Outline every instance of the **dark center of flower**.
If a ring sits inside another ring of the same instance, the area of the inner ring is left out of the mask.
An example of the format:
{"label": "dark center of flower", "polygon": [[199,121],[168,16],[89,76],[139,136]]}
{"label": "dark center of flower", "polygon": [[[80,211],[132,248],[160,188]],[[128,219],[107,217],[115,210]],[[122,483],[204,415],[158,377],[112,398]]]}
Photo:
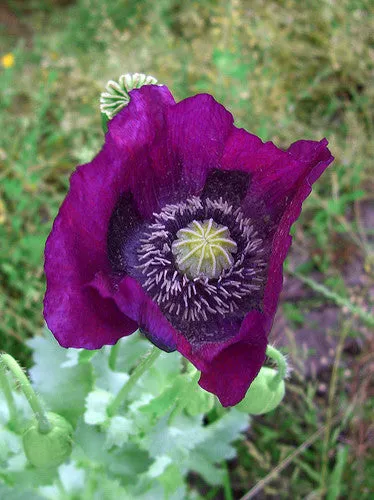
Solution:
{"label": "dark center of flower", "polygon": [[267,261],[264,242],[251,219],[246,217],[240,208],[221,198],[217,199],[192,197],[184,202],[165,206],[154,218],[142,235],[137,251],[138,263],[134,270],[134,275],[157,304],[171,323],[194,342],[217,341],[223,340],[231,334],[227,328],[218,330],[215,326],[220,318],[229,321],[243,318],[247,312],[253,309],[261,309],[267,269]]}
{"label": "dark center of flower", "polygon": [[180,229],[176,234],[177,238],[172,242],[172,252],[175,258],[176,265],[179,271],[186,274],[191,280],[201,275],[211,278],[217,278],[221,275],[222,271],[229,268],[233,265],[234,261],[232,254],[237,252],[237,244],[230,237],[229,229],[209,219],[209,220],[200,221],[194,220],[184,228]]}

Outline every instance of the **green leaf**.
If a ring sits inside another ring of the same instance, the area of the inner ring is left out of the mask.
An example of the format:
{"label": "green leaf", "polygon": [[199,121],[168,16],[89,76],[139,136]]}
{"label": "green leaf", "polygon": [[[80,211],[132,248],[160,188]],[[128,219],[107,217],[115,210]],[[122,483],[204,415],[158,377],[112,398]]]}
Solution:
{"label": "green leaf", "polygon": [[163,390],[174,384],[176,378],[179,376],[181,368],[181,356],[177,351],[172,353],[162,353],[151,368],[140,378],[132,393],[132,398],[138,397],[140,391],[150,393],[156,396],[160,395]]}
{"label": "green leaf", "polygon": [[107,410],[110,403],[113,399],[113,395],[108,392],[101,389],[96,389],[88,394],[86,401],[86,410],[84,414],[84,419],[87,424],[91,425],[95,425],[104,423],[108,419]]}
{"label": "green leaf", "polygon": [[158,479],[163,486],[165,494],[165,498],[170,498],[170,496],[176,493],[178,489],[181,490],[177,493],[179,498],[185,498],[185,491],[186,487],[184,483],[184,479],[182,473],[178,468],[176,464],[170,464],[165,471]]}
{"label": "green leaf", "polygon": [[84,461],[89,460],[89,468],[94,466],[106,469],[110,474],[119,477],[124,483],[127,481],[133,481],[135,476],[144,472],[148,469],[151,462],[148,455],[147,451],[142,450],[138,444],[127,442],[120,448],[113,448],[109,451],[106,445],[107,438],[104,432],[102,432],[96,427],[89,426],[81,421],[78,424],[74,437],[74,440],[77,445],[73,458],[78,461]]}
{"label": "green leaf", "polygon": [[118,352],[116,362],[116,369],[122,372],[129,373],[134,367],[138,363],[139,359],[143,356],[149,351],[150,345],[149,341],[140,335],[139,331],[137,331],[131,335],[127,337],[122,338],[118,343]]}
{"label": "green leaf", "polygon": [[33,349],[33,357],[35,365],[30,369],[30,375],[33,385],[37,391],[43,398],[50,410],[63,416],[74,425],[85,410],[85,398],[91,389],[93,381],[92,367],[89,363],[85,363],[76,365],[72,362],[72,355],[68,352],[71,350],[60,347],[51,333],[46,331],[44,336],[36,337],[27,342],[29,346]]}
{"label": "green leaf", "polygon": [[133,434],[134,430],[134,425],[132,420],[128,418],[121,416],[114,416],[110,421],[107,432],[106,441],[106,446],[109,450],[112,446],[116,446],[120,448],[126,443],[130,434]]}
{"label": "green leaf", "polygon": [[41,496],[36,492],[29,489],[16,489],[12,488],[0,483],[0,499],[9,500],[45,500],[45,497]]}
{"label": "green leaf", "polygon": [[159,396],[154,398],[147,404],[139,408],[141,412],[147,414],[154,420],[160,417],[169,411],[176,403],[178,399],[178,395],[182,392],[185,386],[186,382],[185,377],[179,376],[174,380],[174,384],[170,387],[163,391]]}
{"label": "green leaf", "polygon": [[186,415],[178,415],[171,426],[168,425],[169,416],[167,415],[160,419],[154,427],[145,437],[142,443],[148,450],[151,456],[155,458],[161,455],[165,455],[169,456],[176,462],[183,460],[188,456],[189,451],[193,449],[201,442],[205,440],[205,431],[201,424],[202,422],[202,416],[196,417],[190,417]]}
{"label": "green leaf", "polygon": [[114,371],[109,368],[110,347],[106,346],[101,349],[102,350],[97,351],[95,356],[92,359],[92,365],[94,370],[95,386],[116,395],[122,387],[127,381],[130,376],[126,373]]}
{"label": "green leaf", "polygon": [[341,497],[343,483],[342,478],[345,467],[347,463],[349,452],[349,447],[345,445],[338,448],[336,463],[334,468],[331,474],[327,494],[327,500],[335,500]]}
{"label": "green leaf", "polygon": [[59,478],[63,487],[66,492],[71,494],[76,493],[84,489],[85,484],[86,474],[84,470],[77,467],[76,463],[72,462],[71,463],[62,465],[58,468],[58,472]]}
{"label": "green leaf", "polygon": [[215,398],[213,394],[209,393],[203,389],[198,385],[195,387],[191,387],[191,390],[187,393],[188,399],[187,403],[185,406],[185,410],[188,414],[192,416],[196,416],[200,414],[206,414],[213,409],[214,405]]}
{"label": "green leaf", "polygon": [[150,478],[154,479],[163,474],[168,466],[172,463],[172,459],[166,455],[162,455],[157,457],[155,461],[152,464],[147,473],[147,474]]}
{"label": "green leaf", "polygon": [[242,438],[241,433],[245,431],[249,425],[249,416],[241,413],[234,408],[229,411],[220,419],[209,425],[205,428],[206,432],[206,438],[202,444],[198,447],[197,452],[209,459],[213,463],[218,463],[235,457],[236,451],[232,444],[233,441]]}

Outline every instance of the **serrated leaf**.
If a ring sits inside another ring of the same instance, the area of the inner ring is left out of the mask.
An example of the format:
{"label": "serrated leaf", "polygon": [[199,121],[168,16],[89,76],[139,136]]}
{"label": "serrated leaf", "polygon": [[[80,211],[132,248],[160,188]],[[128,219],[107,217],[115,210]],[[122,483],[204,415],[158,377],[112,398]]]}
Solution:
{"label": "serrated leaf", "polygon": [[113,395],[108,392],[100,389],[96,389],[88,394],[86,401],[86,410],[84,414],[84,419],[86,423],[90,425],[94,425],[101,424],[108,420],[107,409],[110,403],[113,399]]}
{"label": "serrated leaf", "polygon": [[174,463],[168,466],[164,472],[158,479],[164,488],[165,494],[165,498],[170,498],[171,496],[176,494],[178,489],[179,489],[178,495],[173,498],[185,499],[185,486],[183,477],[179,469]]}
{"label": "serrated leaf", "polygon": [[180,353],[174,352],[172,353],[162,353],[151,368],[141,377],[132,395],[136,397],[139,392],[139,388],[143,392],[148,392],[158,396],[168,387],[174,384],[176,377],[180,376],[181,358]]}
{"label": "serrated leaf", "polygon": [[68,349],[66,353],[66,357],[67,359],[61,365],[62,368],[66,368],[73,367],[79,364],[81,349]]}
{"label": "serrated leaf", "polygon": [[208,458],[202,455],[195,449],[191,454],[188,461],[190,470],[193,470],[203,477],[206,482],[211,485],[214,486],[222,484],[224,479],[225,471],[215,464],[211,462]]}
{"label": "serrated leaf", "polygon": [[206,432],[204,441],[194,450],[199,453],[212,463],[218,463],[234,457],[236,453],[235,449],[232,445],[233,441],[242,437],[241,433],[247,429],[249,424],[249,416],[238,411],[233,408],[225,414],[222,418],[204,428]]}
{"label": "serrated leaf", "polygon": [[11,456],[18,454],[21,451],[22,447],[20,436],[9,430],[5,428],[0,427],[0,462],[7,460]]}
{"label": "serrated leaf", "polygon": [[139,331],[135,331],[132,335],[123,338],[119,340],[118,345],[118,352],[117,356],[115,369],[125,373],[129,373],[138,363],[139,359],[143,357],[145,353],[149,351],[150,347],[149,341],[140,335]]}
{"label": "serrated leaf", "polygon": [[113,448],[109,451],[106,447],[106,435],[96,427],[90,426],[80,421],[74,435],[74,440],[78,446],[75,450],[73,458],[79,461],[89,459],[90,467],[96,465],[105,468],[111,475],[118,476],[124,483],[129,480],[133,481],[137,474],[141,474],[149,468],[151,461],[147,452],[141,449],[138,444],[127,442],[120,448]]}
{"label": "serrated leaf", "polygon": [[42,496],[35,492],[30,489],[17,489],[9,487],[3,484],[0,484],[0,499],[7,500],[44,500]]}
{"label": "serrated leaf", "polygon": [[107,346],[99,351],[97,351],[91,362],[94,370],[95,386],[116,395],[129,378],[128,374],[111,370],[109,366],[110,347]]}
{"label": "serrated leaf", "polygon": [[134,497],[121,485],[120,481],[109,477],[104,473],[94,475],[95,481],[97,485],[95,492],[95,500],[134,500]]}
{"label": "serrated leaf", "polygon": [[49,409],[65,417],[74,425],[79,417],[84,413],[85,407],[85,399],[92,386],[93,381],[92,366],[88,363],[84,363],[73,366],[62,367],[66,362],[71,366],[71,356],[68,349],[61,348],[50,332],[46,332],[44,336],[36,337],[26,342],[33,350],[34,365],[30,371],[30,375],[33,385],[37,391],[43,398]]}
{"label": "serrated leaf", "polygon": [[63,485],[64,489],[67,493],[75,493],[83,490],[85,484],[86,474],[84,470],[77,467],[76,463],[72,462],[70,463],[61,465],[58,469],[58,473],[60,481]]}
{"label": "serrated leaf", "polygon": [[106,446],[109,450],[113,446],[121,447],[125,444],[128,439],[129,435],[133,433],[134,429],[134,424],[132,420],[128,418],[120,416],[114,416],[110,421],[107,431],[106,440]]}
{"label": "serrated leaf", "polygon": [[151,456],[155,458],[160,455],[167,455],[177,462],[185,459],[189,451],[193,449],[199,443],[203,441],[205,437],[205,432],[202,426],[202,417],[189,417],[185,415],[180,415],[173,421],[172,425],[168,426],[169,414],[160,419],[154,427],[145,437],[142,443],[148,449]]}
{"label": "serrated leaf", "polygon": [[178,376],[180,377],[175,378],[173,385],[165,390],[158,396],[150,400],[149,404],[143,406],[139,409],[142,413],[147,414],[154,420],[160,417],[166,413],[172,408],[173,408],[178,400],[179,395],[183,390],[185,386],[186,381],[182,376]]}
{"label": "serrated leaf", "polygon": [[165,472],[166,468],[172,463],[172,459],[166,455],[162,455],[157,457],[149,469],[147,473],[148,476],[153,479],[156,478]]}

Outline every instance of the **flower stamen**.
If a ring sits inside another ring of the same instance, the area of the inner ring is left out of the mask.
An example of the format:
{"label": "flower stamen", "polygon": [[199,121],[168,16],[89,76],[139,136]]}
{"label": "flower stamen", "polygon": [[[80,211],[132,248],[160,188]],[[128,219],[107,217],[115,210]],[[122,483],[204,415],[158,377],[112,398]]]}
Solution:
{"label": "flower stamen", "polygon": [[219,321],[219,317],[242,318],[250,309],[260,309],[262,300],[267,269],[264,241],[251,219],[245,217],[240,208],[229,203],[221,198],[216,199],[192,197],[183,202],[164,206],[162,210],[154,215],[154,221],[148,225],[140,240],[140,245],[137,250],[137,264],[134,269],[134,274],[139,280],[139,271],[142,276],[142,284],[148,294],[160,307],[173,326],[184,332],[191,342],[209,342],[215,339],[230,336],[230,332],[209,328],[209,321]]}

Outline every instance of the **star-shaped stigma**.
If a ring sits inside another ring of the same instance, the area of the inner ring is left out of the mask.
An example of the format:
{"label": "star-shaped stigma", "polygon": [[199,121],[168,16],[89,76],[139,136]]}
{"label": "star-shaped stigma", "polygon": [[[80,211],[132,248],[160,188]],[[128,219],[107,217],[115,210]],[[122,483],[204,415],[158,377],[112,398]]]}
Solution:
{"label": "star-shaped stigma", "polygon": [[234,261],[232,254],[237,252],[237,244],[230,237],[229,229],[225,226],[216,223],[211,218],[203,221],[194,220],[184,228],[177,232],[177,238],[172,245],[172,251],[175,258],[178,269],[192,279],[197,277],[203,275],[209,278],[217,278],[221,275],[222,271],[231,267]]}

